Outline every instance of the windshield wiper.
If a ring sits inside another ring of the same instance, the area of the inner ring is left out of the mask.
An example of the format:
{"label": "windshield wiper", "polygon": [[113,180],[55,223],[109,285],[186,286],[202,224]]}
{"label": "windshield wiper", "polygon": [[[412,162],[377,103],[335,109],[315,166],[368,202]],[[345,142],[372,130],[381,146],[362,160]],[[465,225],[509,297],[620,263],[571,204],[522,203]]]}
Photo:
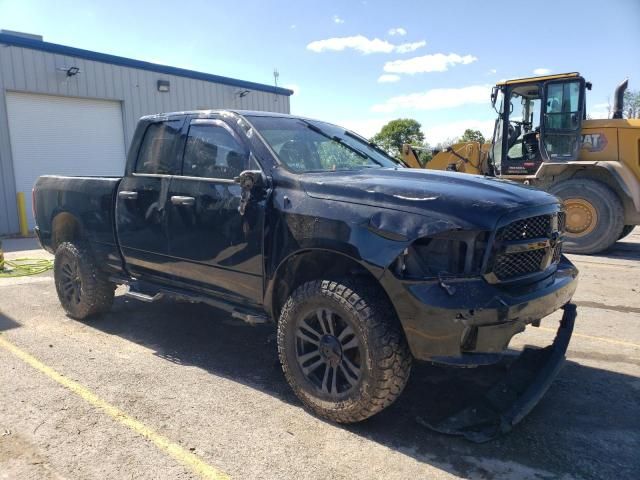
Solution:
{"label": "windshield wiper", "polygon": [[356,154],[364,159],[368,159],[380,166],[383,165],[368,155],[364,152],[346,142],[340,137],[335,135],[331,135],[327,133],[320,128],[315,125],[304,120],[301,120],[308,128],[317,133],[344,146]]}
{"label": "windshield wiper", "polygon": [[399,160],[391,156],[386,152],[374,143],[370,142],[365,138],[355,133],[348,131],[350,130],[345,130],[345,135],[355,139],[365,144],[370,148],[374,150],[396,164],[403,165]]}

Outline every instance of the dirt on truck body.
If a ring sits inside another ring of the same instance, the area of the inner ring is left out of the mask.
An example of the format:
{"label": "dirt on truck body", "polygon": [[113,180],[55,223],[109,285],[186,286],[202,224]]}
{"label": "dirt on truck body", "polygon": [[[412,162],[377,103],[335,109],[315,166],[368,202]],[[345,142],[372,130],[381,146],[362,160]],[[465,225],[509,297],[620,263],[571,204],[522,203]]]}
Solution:
{"label": "dirt on truck body", "polygon": [[196,111],[142,117],[135,133],[123,178],[41,176],[33,190],[37,233],[43,248],[55,253],[55,280],[60,301],[70,317],[84,319],[109,310],[117,284],[129,285],[128,295],[147,302],[170,296],[215,305],[250,323],[274,322],[277,329],[278,351],[284,374],[299,399],[317,415],[342,423],[362,421],[392,404],[405,387],[413,361],[432,361],[466,368],[500,361],[512,337],[560,308],[566,309],[555,343],[547,349],[524,353],[504,382],[468,410],[430,426],[438,430],[482,441],[508,430],[537,403],[562,363],[575,318],[575,309],[570,303],[577,284],[577,269],[562,254],[565,214],[557,198],[542,191],[495,179],[407,169],[354,133],[331,124],[293,116],[243,111]]}

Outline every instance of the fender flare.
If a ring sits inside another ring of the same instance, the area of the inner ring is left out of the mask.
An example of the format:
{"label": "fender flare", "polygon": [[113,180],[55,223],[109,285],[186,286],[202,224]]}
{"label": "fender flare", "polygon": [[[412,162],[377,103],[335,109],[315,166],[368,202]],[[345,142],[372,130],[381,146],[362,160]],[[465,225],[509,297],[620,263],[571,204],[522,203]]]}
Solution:
{"label": "fender flare", "polygon": [[624,194],[629,198],[635,207],[636,211],[640,212],[640,182],[634,181],[635,177],[634,173],[624,164],[619,162],[603,161],[572,161],[561,163],[542,163],[536,174],[537,178],[553,176],[559,175],[570,169],[576,172],[590,167],[606,171]]}

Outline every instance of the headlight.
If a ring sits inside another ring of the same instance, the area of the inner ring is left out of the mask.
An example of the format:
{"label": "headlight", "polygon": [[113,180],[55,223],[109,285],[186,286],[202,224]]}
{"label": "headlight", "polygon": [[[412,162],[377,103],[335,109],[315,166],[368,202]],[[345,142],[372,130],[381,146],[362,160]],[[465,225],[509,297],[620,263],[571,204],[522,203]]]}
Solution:
{"label": "headlight", "polygon": [[480,273],[487,244],[488,232],[466,231],[451,231],[428,237],[422,237],[411,244],[394,262],[391,267],[398,276],[408,279],[419,279],[436,278],[442,276],[467,276],[476,275]]}

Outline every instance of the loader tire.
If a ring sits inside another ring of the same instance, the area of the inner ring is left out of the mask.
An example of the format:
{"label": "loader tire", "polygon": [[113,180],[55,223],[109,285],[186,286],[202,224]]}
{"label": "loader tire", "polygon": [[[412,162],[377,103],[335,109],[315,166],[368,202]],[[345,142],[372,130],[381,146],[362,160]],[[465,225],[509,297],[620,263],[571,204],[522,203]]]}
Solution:
{"label": "loader tire", "polygon": [[595,180],[582,178],[576,179],[574,178],[554,185],[548,190],[563,201],[566,212],[566,229],[563,250],[568,253],[589,254],[597,253],[607,249],[619,239],[624,227],[624,212],[621,202],[616,194],[606,185]]}
{"label": "loader tire", "polygon": [[634,230],[635,226],[636,225],[625,225],[618,239],[619,240],[626,237],[627,236]]}
{"label": "loader tire", "polygon": [[109,311],[114,299],[115,284],[109,282],[104,273],[100,271],[91,253],[86,246],[80,243],[76,244],[68,242],[64,242],[56,249],[54,265],[54,277],[57,293],[61,304],[68,315],[72,318],[80,320]]}
{"label": "loader tire", "polygon": [[409,377],[412,360],[402,329],[389,302],[366,282],[347,280],[338,281],[320,280],[306,283],[297,288],[284,304],[278,325],[278,351],[284,374],[293,391],[306,407],[319,416],[340,423],[353,423],[367,419],[392,404],[402,392]]}

